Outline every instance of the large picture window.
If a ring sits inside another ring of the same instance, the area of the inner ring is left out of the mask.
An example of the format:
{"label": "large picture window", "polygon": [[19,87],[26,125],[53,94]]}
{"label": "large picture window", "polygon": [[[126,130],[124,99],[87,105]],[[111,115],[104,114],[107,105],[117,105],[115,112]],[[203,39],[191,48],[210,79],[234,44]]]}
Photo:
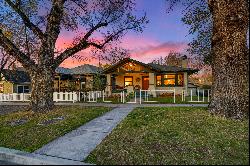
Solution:
{"label": "large picture window", "polygon": [[176,75],[174,74],[167,74],[163,76],[163,84],[166,86],[175,86],[175,79]]}
{"label": "large picture window", "polygon": [[124,86],[128,86],[133,85],[133,77],[131,76],[125,76],[124,79]]}
{"label": "large picture window", "polygon": [[184,77],[183,73],[177,73],[179,74],[172,73],[174,74],[167,74],[157,75],[156,78],[156,85],[159,86],[183,86],[184,84]]}

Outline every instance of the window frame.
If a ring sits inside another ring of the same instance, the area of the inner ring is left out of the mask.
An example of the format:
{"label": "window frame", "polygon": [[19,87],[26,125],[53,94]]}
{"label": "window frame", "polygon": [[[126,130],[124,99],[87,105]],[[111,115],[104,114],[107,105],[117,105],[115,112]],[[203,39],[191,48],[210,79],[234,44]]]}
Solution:
{"label": "window frame", "polygon": [[[180,73],[169,73],[157,74],[156,77],[156,86],[159,87],[183,87],[184,85],[184,73],[182,72]],[[169,84],[171,85],[165,85],[164,82],[166,80],[174,80],[175,82],[175,84],[173,85]],[[181,75],[183,76],[183,85],[178,84],[178,76]],[[164,75],[175,75],[175,77],[173,78],[164,78]],[[157,76],[161,76],[161,85],[157,85],[157,83],[159,80],[158,81]]]}
{"label": "window frame", "polygon": [[[126,85],[128,86],[133,86],[133,81],[133,76],[124,76],[124,86],[125,88],[126,86],[125,82],[126,83],[127,82],[131,82],[132,84],[131,85]],[[125,81],[126,78],[132,78],[132,81]]]}
{"label": "window frame", "polygon": [[[17,93],[19,93],[19,87],[22,87],[22,92],[21,93],[30,93],[30,89],[29,85],[17,85]],[[27,89],[26,89],[23,87],[28,87],[28,90],[28,92],[24,90],[27,90]]]}

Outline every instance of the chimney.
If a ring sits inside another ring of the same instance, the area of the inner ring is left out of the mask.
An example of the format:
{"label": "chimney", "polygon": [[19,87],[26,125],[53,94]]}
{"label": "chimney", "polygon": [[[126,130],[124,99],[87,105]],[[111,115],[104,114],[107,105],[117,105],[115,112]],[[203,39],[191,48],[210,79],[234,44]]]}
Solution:
{"label": "chimney", "polygon": [[181,57],[181,67],[183,68],[187,68],[187,56],[185,55]]}

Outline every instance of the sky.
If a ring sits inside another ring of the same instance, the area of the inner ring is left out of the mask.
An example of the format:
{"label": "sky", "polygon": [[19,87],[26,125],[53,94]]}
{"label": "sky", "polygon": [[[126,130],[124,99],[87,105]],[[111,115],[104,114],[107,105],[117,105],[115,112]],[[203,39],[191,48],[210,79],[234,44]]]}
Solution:
{"label": "sky", "polygon": [[[177,6],[171,13],[166,13],[167,3],[166,5],[166,0],[136,0],[137,5],[136,8],[136,14],[141,15],[142,12],[146,12],[149,22],[146,27],[142,33],[129,32],[122,40],[121,47],[125,48],[130,50],[131,54],[131,58],[138,60],[145,63],[149,63],[154,59],[162,56],[165,57],[170,51],[185,52],[187,47],[187,43],[191,41],[191,37],[188,33],[188,27],[184,25],[181,21],[182,16],[182,10],[181,6]],[[97,60],[87,61],[80,61],[73,58],[69,58],[62,63],[61,66],[70,68],[78,66],[87,63],[95,65],[99,64]],[[67,41],[70,40],[70,33],[64,31],[60,37],[57,42],[57,46],[62,47],[67,47]],[[88,56],[88,51],[83,51],[77,54]]]}

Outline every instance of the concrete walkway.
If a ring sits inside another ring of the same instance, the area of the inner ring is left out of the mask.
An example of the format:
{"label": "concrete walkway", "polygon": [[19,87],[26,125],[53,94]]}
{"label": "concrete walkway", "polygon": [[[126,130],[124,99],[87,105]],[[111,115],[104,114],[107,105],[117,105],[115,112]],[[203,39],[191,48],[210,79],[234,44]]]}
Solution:
{"label": "concrete walkway", "polygon": [[78,161],[83,161],[96,147],[127,115],[133,110],[134,106],[130,104],[130,106],[126,105],[125,107],[120,107],[116,108],[111,111],[106,113],[100,117],[97,118],[63,136],[53,141],[39,149],[33,153],[38,154],[50,156],[67,159]]}

